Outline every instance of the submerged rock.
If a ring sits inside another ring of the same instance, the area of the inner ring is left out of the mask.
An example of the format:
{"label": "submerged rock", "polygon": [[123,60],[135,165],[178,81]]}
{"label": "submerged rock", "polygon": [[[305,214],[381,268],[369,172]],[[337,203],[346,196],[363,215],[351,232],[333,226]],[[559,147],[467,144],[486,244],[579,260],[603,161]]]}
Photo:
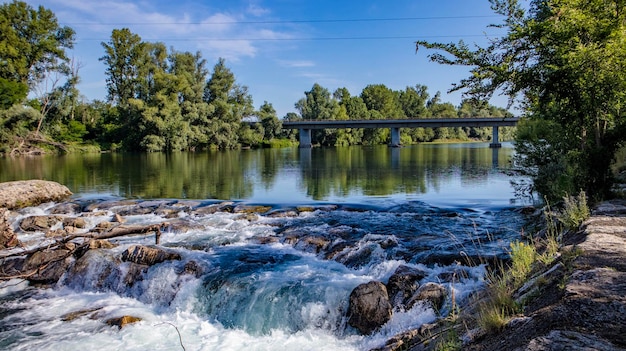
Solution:
{"label": "submerged rock", "polygon": [[390,301],[394,307],[404,307],[413,296],[419,287],[419,281],[428,275],[421,270],[403,265],[400,265],[390,278],[386,286],[389,294]]}
{"label": "submerged rock", "polygon": [[73,194],[67,187],[56,182],[40,180],[29,180],[25,181],[17,181],[0,183],[0,207],[5,207],[9,209],[14,209],[32,206],[36,206],[43,203],[61,201],[66,199]]}
{"label": "submerged rock", "polygon": [[376,281],[358,285],[351,293],[349,299],[348,323],[363,334],[370,334],[391,319],[392,313],[392,307],[389,301],[387,289],[383,283]]}
{"label": "submerged rock", "polygon": [[415,293],[407,303],[407,308],[409,309],[413,307],[418,301],[423,301],[431,305],[433,309],[437,311],[441,309],[445,301],[447,295],[447,291],[445,287],[439,284],[431,282],[428,282],[417,289]]}

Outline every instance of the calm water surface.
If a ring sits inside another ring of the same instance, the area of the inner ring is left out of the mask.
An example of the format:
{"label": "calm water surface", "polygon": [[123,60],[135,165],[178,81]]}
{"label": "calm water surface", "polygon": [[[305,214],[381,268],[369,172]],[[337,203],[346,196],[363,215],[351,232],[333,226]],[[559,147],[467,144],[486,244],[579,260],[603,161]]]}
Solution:
{"label": "calm water surface", "polygon": [[519,203],[514,194],[507,171],[513,150],[510,144],[500,149],[489,149],[486,143],[463,144],[420,145],[401,148],[375,147],[357,147],[316,149],[269,149],[197,153],[149,154],[96,154],[10,159],[0,159],[0,181],[6,181],[37,178],[56,181],[66,185],[76,194],[86,196],[96,194],[112,195],[127,198],[151,198],[240,200],[257,203],[286,204],[316,202],[338,202],[357,203],[377,201],[382,199],[417,200],[437,205],[468,206],[500,206]]}

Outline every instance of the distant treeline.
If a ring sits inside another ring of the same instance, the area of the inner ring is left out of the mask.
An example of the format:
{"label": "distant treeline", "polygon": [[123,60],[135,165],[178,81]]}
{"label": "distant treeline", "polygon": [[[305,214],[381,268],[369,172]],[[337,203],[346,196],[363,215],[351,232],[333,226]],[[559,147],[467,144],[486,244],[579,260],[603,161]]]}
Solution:
{"label": "distant treeline", "polygon": [[[398,92],[380,84],[366,86],[358,96],[352,96],[346,87],[332,93],[316,83],[295,105],[297,112],[278,118],[272,104],[266,101],[256,110],[247,87],[239,84],[223,59],[219,59],[210,72],[200,53],[179,52],[161,43],[146,42],[126,28],[113,30],[110,40],[102,43],[103,55],[100,59],[106,66],[107,101],[85,101],[78,90],[81,64],[68,58],[64,50],[73,46],[75,31],[68,27],[60,27],[53,13],[42,7],[35,9],[22,2],[14,1],[0,6],[0,15],[4,17],[2,33],[12,33],[1,39],[8,49],[1,52],[1,60],[8,64],[0,66],[0,154],[29,153],[34,145],[65,149],[64,145],[92,145],[95,150],[173,151],[292,145],[297,142],[297,131],[282,129],[281,120],[314,119],[338,120],[357,119],[391,119],[445,117],[457,118],[485,116],[502,117],[509,113],[504,109],[467,100],[456,106],[441,101],[439,92],[430,98],[425,86],[417,85]],[[316,130],[312,143],[326,146],[389,143],[389,131],[385,129]],[[438,140],[487,140],[491,137],[490,128],[403,129],[402,144]],[[502,139],[511,139],[511,128],[502,128]],[[22,52],[36,53],[24,63]],[[241,121],[257,121],[252,124]]]}

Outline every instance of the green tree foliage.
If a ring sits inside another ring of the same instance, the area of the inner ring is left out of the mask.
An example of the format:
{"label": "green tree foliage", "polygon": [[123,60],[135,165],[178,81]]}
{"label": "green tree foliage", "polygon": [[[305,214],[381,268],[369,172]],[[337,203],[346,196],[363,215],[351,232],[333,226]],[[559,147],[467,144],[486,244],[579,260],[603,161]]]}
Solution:
{"label": "green tree foliage", "polygon": [[66,68],[65,64],[69,61],[64,49],[72,49],[75,35],[73,28],[59,26],[56,17],[53,12],[41,6],[35,9],[22,1],[14,1],[0,5],[0,63],[0,77],[10,81],[23,83],[32,88],[36,85],[50,72],[63,72]]}
{"label": "green tree foliage", "polygon": [[271,103],[265,101],[257,113],[257,116],[260,122],[264,132],[263,139],[269,141],[282,135],[282,122],[278,118],[275,110]]}
{"label": "green tree foliage", "polygon": [[[239,131],[242,119],[254,115],[253,101],[251,96],[248,92],[247,87],[236,84],[236,80],[234,75],[230,69],[226,67],[224,59],[219,59],[218,63],[214,67],[213,72],[205,87],[204,95],[204,99],[213,111],[208,129],[208,142],[211,147],[215,147],[223,149],[239,147]],[[247,139],[249,136],[248,131],[244,131]]]}
{"label": "green tree foliage", "polygon": [[504,17],[504,22],[498,26],[509,31],[502,38],[492,41],[488,47],[471,50],[465,43],[451,44],[417,42],[427,48],[443,50],[446,54],[435,53],[429,57],[437,63],[472,66],[472,75],[453,87],[453,91],[461,89],[477,99],[485,100],[500,90],[509,96],[511,102],[520,101],[529,121],[521,126],[517,142],[519,166],[533,177],[536,189],[549,198],[561,198],[567,194],[577,193],[581,189],[595,197],[605,196],[611,184],[609,165],[617,148],[623,142],[625,121],[622,106],[626,92],[626,2],[622,0],[531,0],[528,10],[517,0],[490,0],[494,11]]}
{"label": "green tree foliage", "polygon": [[[338,101],[332,97],[329,90],[315,83],[310,91],[305,92],[305,98],[300,99],[295,105],[303,120],[338,120],[347,119],[346,110],[341,108]],[[337,130],[325,129],[323,130],[316,130],[312,131],[312,143],[317,144],[331,146],[335,145],[337,138]]]}
{"label": "green tree foliage", "polygon": [[106,64],[106,78],[109,101],[115,103],[122,108],[126,108],[130,99],[138,97],[139,83],[140,78],[139,65],[144,58],[146,53],[145,48],[145,43],[142,42],[140,36],[131,32],[128,28],[113,29],[110,41],[107,43],[101,42],[106,54],[99,59]]}
{"label": "green tree foliage", "polygon": [[8,109],[12,106],[22,101],[26,98],[28,91],[28,86],[25,84],[18,81],[13,81],[0,77],[0,109],[3,110]]}
{"label": "green tree foliage", "polygon": [[109,92],[109,100],[118,106],[120,128],[114,128],[115,120],[102,126],[111,135],[119,138],[115,143],[121,142],[126,149],[154,151],[189,150],[212,148],[236,148],[242,142],[247,146],[257,146],[263,137],[263,130],[256,128],[241,128],[242,119],[254,114],[253,101],[246,87],[236,84],[235,77],[222,58],[218,61],[210,77],[204,60],[199,53],[168,51],[163,43],[147,43],[127,29],[113,31],[110,43],[102,43],[106,53],[101,59],[107,66],[107,84]]}

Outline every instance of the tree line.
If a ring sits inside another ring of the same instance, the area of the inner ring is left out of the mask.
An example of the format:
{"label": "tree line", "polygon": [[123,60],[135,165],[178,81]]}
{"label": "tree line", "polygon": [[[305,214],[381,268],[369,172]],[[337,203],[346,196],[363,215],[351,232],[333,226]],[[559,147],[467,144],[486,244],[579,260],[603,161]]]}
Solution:
{"label": "tree line", "polygon": [[[296,132],[282,129],[281,119],[363,119],[445,117],[506,116],[506,110],[471,100],[464,101],[458,106],[442,102],[438,93],[431,98],[425,86],[418,85],[396,92],[382,84],[369,85],[357,96],[352,96],[346,87],[332,93],[316,83],[295,106],[297,113],[289,113],[280,119],[271,103],[265,101],[257,111],[247,87],[238,83],[234,74],[220,58],[210,71],[200,52],[182,52],[158,42],[147,42],[127,28],[113,30],[109,41],[101,43],[104,55],[99,59],[106,66],[107,101],[85,101],[79,90],[81,63],[67,56],[74,44],[75,32],[72,28],[59,25],[53,12],[41,6],[35,9],[22,1],[14,1],[0,5],[0,51],[2,63],[0,67],[0,128],[1,154],[28,152],[33,143],[45,144],[51,147],[70,144],[92,145],[94,149],[145,151],[164,151],[222,149],[292,144],[296,142]],[[318,130],[313,137],[313,143],[328,146],[388,143],[389,130]],[[461,140],[477,139],[486,140],[491,136],[487,128],[440,128],[433,130],[420,128],[403,130],[401,140],[405,143],[450,139]]]}

